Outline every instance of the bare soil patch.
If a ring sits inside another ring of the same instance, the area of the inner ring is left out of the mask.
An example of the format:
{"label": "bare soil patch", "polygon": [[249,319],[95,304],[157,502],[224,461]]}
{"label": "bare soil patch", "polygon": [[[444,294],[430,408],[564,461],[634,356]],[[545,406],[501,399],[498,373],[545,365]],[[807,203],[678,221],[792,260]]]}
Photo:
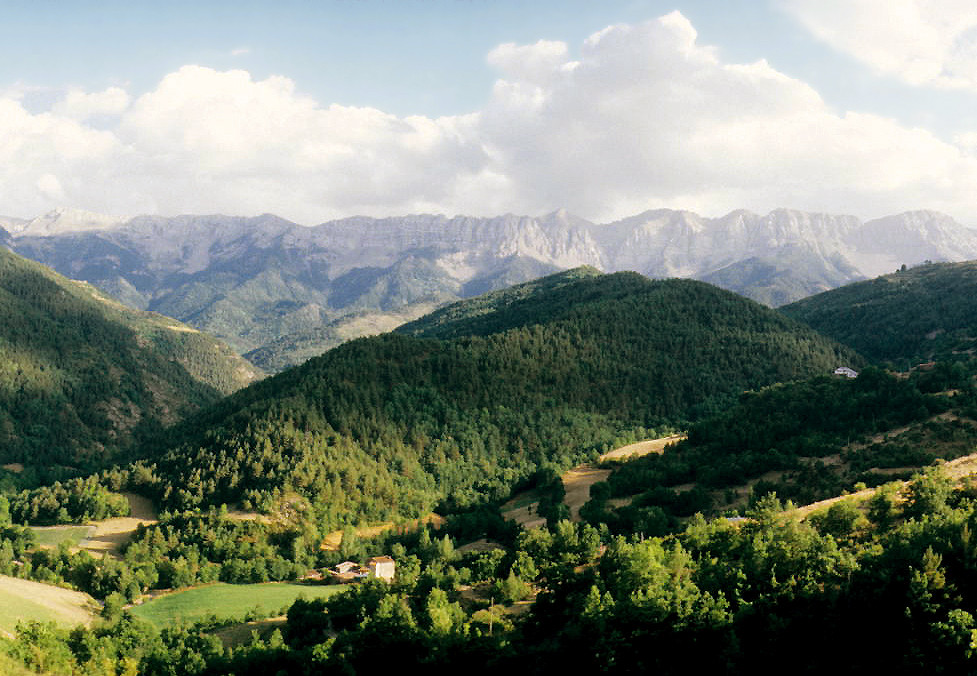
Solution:
{"label": "bare soil patch", "polygon": [[567,472],[562,477],[566,493],[564,501],[571,511],[571,520],[580,521],[579,510],[590,498],[590,489],[593,484],[605,480],[611,474],[611,470],[597,468],[591,465],[583,465]]}
{"label": "bare soil patch", "polygon": [[618,448],[600,456],[599,463],[608,460],[617,460],[645,455],[652,453],[662,453],[667,445],[686,439],[687,434],[677,434],[666,437],[638,442]]}
{"label": "bare soil patch", "polygon": [[525,494],[520,494],[502,506],[502,514],[505,519],[514,521],[522,527],[527,529],[538,528],[542,528],[546,523],[545,518],[538,515],[537,510],[539,502],[535,501],[519,506],[514,506],[518,503],[526,503],[519,498]]}
{"label": "bare soil patch", "polygon": [[82,548],[97,554],[107,554],[116,555],[124,544],[128,543],[139,525],[151,525],[158,522],[158,516],[151,501],[142,496],[130,493],[124,493],[130,505],[130,516],[112,518],[93,523],[95,529],[88,539],[81,544]]}
{"label": "bare soil patch", "polygon": [[24,469],[24,465],[20,463],[10,463],[8,464],[2,465],[2,469],[6,470],[13,473],[22,473]]}

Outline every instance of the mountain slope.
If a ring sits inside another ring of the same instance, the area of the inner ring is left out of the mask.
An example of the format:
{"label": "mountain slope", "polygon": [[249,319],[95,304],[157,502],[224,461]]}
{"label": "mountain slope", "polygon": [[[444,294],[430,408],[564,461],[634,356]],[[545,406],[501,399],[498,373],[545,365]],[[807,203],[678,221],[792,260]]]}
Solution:
{"label": "mountain slope", "polygon": [[89,285],[63,278],[40,265],[0,249],[0,461],[95,466],[158,433],[160,429],[254,380],[258,372],[219,342],[169,318],[151,313],[133,311],[105,297]]}
{"label": "mountain slope", "polygon": [[[830,371],[840,363],[858,363],[854,353],[763,306],[703,283],[686,280],[652,281],[630,272],[596,276],[586,270],[560,275],[469,303],[472,312],[454,312],[465,331],[443,319],[414,325],[457,337],[450,341],[393,334],[352,341],[304,364],[247,388],[210,409],[184,429],[183,441],[157,464],[158,492],[164,502],[174,508],[237,502],[269,509],[288,496],[301,496],[324,524],[416,516],[442,503],[455,508],[502,497],[545,465],[568,466],[607,448],[635,428],[696,418],[747,389]],[[546,317],[534,314],[538,307],[550,308]]]}
{"label": "mountain slope", "polygon": [[867,281],[855,283],[805,299],[781,308],[782,312],[855,349],[865,356],[877,362],[891,361],[906,367],[956,352],[973,352],[977,347],[977,261],[957,263],[938,263],[922,265]]}
{"label": "mountain slope", "polygon": [[[601,276],[600,271],[588,266],[583,266],[564,273],[558,273],[536,280],[485,294],[479,297],[454,303],[439,309],[421,318],[398,327],[396,332],[419,337],[447,339],[465,336],[484,336],[531,324],[542,324],[565,312],[569,303],[578,304],[587,303],[588,299],[566,293],[565,287],[581,280],[591,280]],[[595,291],[599,296],[604,290],[595,285]]]}

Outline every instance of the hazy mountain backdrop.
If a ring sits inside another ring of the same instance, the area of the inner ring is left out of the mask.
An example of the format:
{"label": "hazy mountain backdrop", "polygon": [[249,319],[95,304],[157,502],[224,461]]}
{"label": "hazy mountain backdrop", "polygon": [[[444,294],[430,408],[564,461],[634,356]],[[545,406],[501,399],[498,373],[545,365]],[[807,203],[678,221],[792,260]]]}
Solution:
{"label": "hazy mountain backdrop", "polygon": [[247,218],[221,216],[137,217],[128,221],[63,209],[32,220],[0,219],[12,236],[11,248],[72,278],[86,280],[134,308],[155,310],[218,336],[269,371],[299,362],[352,336],[384,330],[430,311],[433,307],[585,264],[607,272],[633,270],[653,278],[688,277],[704,280],[775,307],[848,283],[926,261],[957,261],[977,258],[977,233],[936,212],[918,211],[865,222],[853,217],[778,210],[763,216],[740,210],[712,220],[687,211],[653,210],[609,224],[593,224],[561,210],[541,217],[507,215],[485,218],[418,215],[382,219],[352,217],[307,228],[271,215]]}

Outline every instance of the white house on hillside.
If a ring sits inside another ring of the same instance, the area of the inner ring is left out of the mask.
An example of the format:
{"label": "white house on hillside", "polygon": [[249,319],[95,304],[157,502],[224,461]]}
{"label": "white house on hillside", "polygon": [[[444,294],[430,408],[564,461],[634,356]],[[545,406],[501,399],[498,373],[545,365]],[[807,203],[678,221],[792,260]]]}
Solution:
{"label": "white house on hillside", "polygon": [[395,562],[391,557],[387,556],[371,557],[366,564],[370,572],[370,576],[389,582],[393,581],[395,574]]}

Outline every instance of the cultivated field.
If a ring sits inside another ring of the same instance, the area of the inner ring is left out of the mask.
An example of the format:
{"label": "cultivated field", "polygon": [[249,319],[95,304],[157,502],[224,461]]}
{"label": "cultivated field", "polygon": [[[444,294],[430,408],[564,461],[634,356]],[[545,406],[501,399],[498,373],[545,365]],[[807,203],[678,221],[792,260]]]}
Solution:
{"label": "cultivated field", "polygon": [[71,627],[81,624],[89,625],[94,617],[93,611],[98,607],[98,603],[86,594],[36,582],[0,575],[0,633],[12,634],[18,621],[33,620],[44,622],[54,622],[60,626]]}
{"label": "cultivated field", "polygon": [[292,604],[300,595],[308,598],[327,597],[346,590],[347,585],[311,585],[273,582],[247,585],[236,585],[216,583],[164,594],[131,608],[132,614],[161,628],[181,623],[189,623],[216,616],[222,619],[239,619],[253,611],[259,616],[275,615]]}

